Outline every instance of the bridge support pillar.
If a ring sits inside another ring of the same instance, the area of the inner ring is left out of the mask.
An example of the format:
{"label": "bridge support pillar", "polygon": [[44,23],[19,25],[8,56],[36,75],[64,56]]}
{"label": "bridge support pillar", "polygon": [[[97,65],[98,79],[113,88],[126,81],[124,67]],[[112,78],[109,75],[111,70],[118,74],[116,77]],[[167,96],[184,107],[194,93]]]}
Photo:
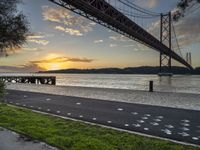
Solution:
{"label": "bridge support pillar", "polygon": [[[160,41],[167,46],[171,50],[171,21],[171,12],[167,13],[169,14],[161,14],[160,32]],[[162,51],[161,49],[160,56],[160,71],[159,75],[167,75],[171,76],[172,75],[171,64],[171,59],[172,61],[171,55],[168,56],[162,53]]]}

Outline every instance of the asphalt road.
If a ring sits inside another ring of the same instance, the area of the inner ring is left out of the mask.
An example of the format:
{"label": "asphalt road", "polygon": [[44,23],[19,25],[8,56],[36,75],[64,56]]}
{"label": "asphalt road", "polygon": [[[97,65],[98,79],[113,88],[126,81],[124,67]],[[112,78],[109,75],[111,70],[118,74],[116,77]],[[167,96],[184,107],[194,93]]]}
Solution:
{"label": "asphalt road", "polygon": [[85,121],[99,124],[117,128],[155,136],[193,144],[200,145],[200,111],[163,107],[146,105],[126,103],[85,98],[55,95],[39,93],[28,92],[13,90],[7,90],[8,92],[6,98],[7,102],[10,104],[31,109],[67,117]]}

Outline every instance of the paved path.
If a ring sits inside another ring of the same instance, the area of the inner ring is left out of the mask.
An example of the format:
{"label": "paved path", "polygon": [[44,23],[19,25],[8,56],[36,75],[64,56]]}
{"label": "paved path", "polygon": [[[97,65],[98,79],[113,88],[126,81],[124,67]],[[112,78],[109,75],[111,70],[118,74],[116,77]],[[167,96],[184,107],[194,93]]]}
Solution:
{"label": "paved path", "polygon": [[170,139],[188,143],[200,145],[200,111],[180,109],[171,108],[138,104],[118,102],[101,100],[75,97],[56,95],[28,92],[22,91],[8,90],[8,94],[5,99],[11,104],[19,106],[63,116],[81,120],[99,124],[118,128],[141,133]]}
{"label": "paved path", "polygon": [[133,103],[149,105],[158,106],[170,107],[177,108],[181,108],[193,110],[199,110],[200,112],[200,94],[179,93],[159,92],[154,92],[140,91],[134,90],[120,89],[98,88],[88,87],[84,87],[62,86],[54,86],[46,85],[24,84],[16,83],[18,84],[11,84],[9,83],[5,86],[9,89],[13,90],[17,89],[23,91],[36,92],[45,93],[49,93],[59,95],[72,96],[96,99],[114,101]]}
{"label": "paved path", "polygon": [[0,127],[0,150],[57,150],[59,149],[50,146],[44,143],[43,143],[36,141],[32,141],[31,139],[24,137],[20,136],[20,135],[13,132],[9,131],[5,129],[1,129]]}

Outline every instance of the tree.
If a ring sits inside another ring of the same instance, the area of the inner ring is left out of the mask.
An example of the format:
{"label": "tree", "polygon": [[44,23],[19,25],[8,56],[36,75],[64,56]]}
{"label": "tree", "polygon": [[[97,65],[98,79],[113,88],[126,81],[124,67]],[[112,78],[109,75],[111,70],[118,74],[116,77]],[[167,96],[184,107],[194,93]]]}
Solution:
{"label": "tree", "polygon": [[8,55],[8,50],[12,50],[15,48],[20,48],[26,41],[26,37],[29,31],[29,24],[26,18],[26,16],[17,10],[17,4],[20,3],[20,0],[0,0],[0,52],[1,54],[0,55]]}
{"label": "tree", "polygon": [[199,3],[200,5],[200,0],[180,0],[177,4],[177,9],[173,14],[173,19],[174,21],[178,21],[180,18],[184,17],[186,12],[187,12],[188,9],[191,9],[197,5],[195,4],[198,4]]}

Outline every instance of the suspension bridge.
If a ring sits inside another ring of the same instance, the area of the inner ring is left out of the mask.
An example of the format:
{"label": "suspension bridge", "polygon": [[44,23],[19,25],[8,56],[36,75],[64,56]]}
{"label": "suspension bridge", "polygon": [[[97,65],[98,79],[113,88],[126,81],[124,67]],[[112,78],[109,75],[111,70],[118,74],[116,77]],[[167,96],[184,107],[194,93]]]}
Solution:
{"label": "suspension bridge", "polygon": [[171,12],[167,13],[158,13],[150,11],[136,5],[132,2],[128,0],[49,0],[58,5],[76,13],[110,29],[123,35],[124,36],[136,41],[150,48],[159,52],[160,54],[160,73],[171,73],[172,58],[189,69],[192,70],[193,68],[189,62],[182,56],[172,19],[172,15]]}

